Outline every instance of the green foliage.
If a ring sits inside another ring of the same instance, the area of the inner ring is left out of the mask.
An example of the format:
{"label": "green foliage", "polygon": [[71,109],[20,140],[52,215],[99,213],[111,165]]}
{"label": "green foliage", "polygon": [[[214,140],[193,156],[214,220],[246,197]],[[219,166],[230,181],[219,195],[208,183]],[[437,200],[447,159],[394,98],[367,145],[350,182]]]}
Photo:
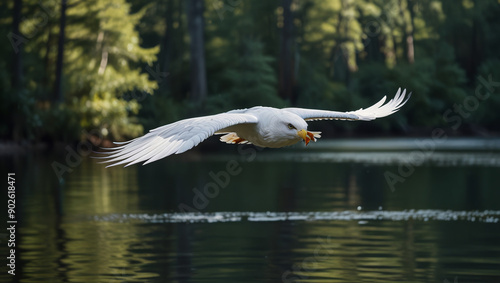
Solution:
{"label": "green foliage", "polygon": [[35,130],[37,138],[43,140],[56,141],[71,142],[78,139],[87,137],[81,137],[81,132],[82,128],[79,123],[80,116],[77,111],[73,108],[68,107],[64,105],[59,105],[55,107],[39,109],[37,112],[37,116],[39,116],[39,122]]}
{"label": "green foliage", "polygon": [[[20,110],[15,117],[23,117],[20,122],[27,132],[24,136],[30,138],[41,138],[55,140],[65,140],[80,139],[81,133],[70,128],[91,130],[98,129],[107,137],[118,139],[130,138],[142,134],[142,128],[132,116],[138,113],[139,105],[134,101],[126,101],[123,96],[134,91],[152,95],[157,87],[157,82],[151,79],[145,70],[156,61],[157,47],[147,49],[140,46],[140,37],[135,28],[139,23],[143,12],[129,13],[130,5],[123,0],[103,1],[96,0],[71,2],[67,12],[66,39],[65,43],[63,85],[64,103],[59,105],[52,100],[52,92],[54,80],[52,63],[54,62],[57,49],[55,38],[58,34],[57,21],[60,12],[56,2],[44,3],[43,7],[32,0],[24,3],[32,12],[47,18],[46,22],[39,24],[34,14],[21,22],[20,29],[25,36],[33,37],[25,42],[23,58],[29,68],[24,69],[25,74],[24,87],[9,94],[1,93],[6,97],[2,106]],[[4,134],[9,132],[8,126],[1,129]]]}
{"label": "green foliage", "polygon": [[218,93],[210,96],[206,104],[207,113],[215,113],[229,110],[233,108],[245,108],[260,105],[278,107],[282,107],[286,105],[277,95],[275,73],[271,65],[273,58],[263,54],[263,44],[254,40],[242,40],[237,59],[229,63],[220,75],[220,79],[225,82],[225,89]]}
{"label": "green foliage", "polygon": [[115,140],[121,140],[125,137],[133,137],[142,134],[143,129],[141,125],[137,124],[137,119],[130,116],[138,114],[139,108],[139,104],[134,100],[126,101],[122,99],[114,97],[108,93],[104,95],[94,95],[91,97],[86,97],[80,100],[73,107],[81,117],[81,126],[85,129],[97,129],[105,137],[109,137]]}
{"label": "green foliage", "polygon": [[[129,14],[130,5],[123,0],[115,0],[111,3],[97,0],[80,2],[77,6],[68,10],[68,16],[82,21],[77,24],[68,26],[67,32],[69,52],[65,55],[67,59],[65,67],[67,84],[73,86],[65,94],[73,97],[73,106],[81,116],[81,126],[85,129],[99,129],[103,136],[119,140],[136,136],[142,134],[142,125],[137,124],[137,119],[132,117],[138,113],[139,105],[135,100],[127,101],[122,97],[131,92],[141,92],[145,94],[152,94],[157,87],[157,82],[150,80],[149,76],[145,71],[145,67],[151,67],[156,58],[158,47],[146,49],[141,47],[139,34],[135,31],[143,12]],[[94,17],[83,18],[89,15]]]}
{"label": "green foliage", "polygon": [[140,124],[143,125],[143,129],[152,129],[162,125],[176,121],[180,119],[188,116],[188,108],[185,104],[187,103],[181,103],[176,101],[171,97],[166,96],[159,94],[143,99],[141,99],[141,108],[138,116]]}
{"label": "green foliage", "polygon": [[[35,99],[29,91],[24,89],[11,89],[7,88],[8,91],[4,91],[0,92],[0,99],[3,103],[0,103],[0,118],[2,122],[0,125],[0,136],[4,136],[9,135],[15,138],[23,137],[27,137],[31,139],[36,138],[36,128],[41,127],[41,118],[39,113],[35,109]],[[1,82],[4,83],[8,86],[8,82]]]}
{"label": "green foliage", "polygon": [[[53,95],[59,36],[60,1],[23,0],[22,19],[19,27],[24,40],[20,47],[22,74],[20,87],[12,86],[15,48],[9,42],[0,48],[0,137],[9,139],[54,140],[73,140],[82,138],[82,130],[99,130],[106,138],[120,140],[140,135],[143,131],[181,118],[261,105],[281,107],[288,105],[346,111],[368,106],[386,95],[391,98],[399,87],[406,88],[414,94],[401,114],[369,125],[365,123],[335,123],[336,127],[343,128],[353,133],[366,133],[368,126],[373,133],[390,133],[415,130],[420,131],[449,126],[442,115],[472,95],[481,83],[478,77],[500,81],[500,39],[497,35],[500,7],[498,0],[471,1],[435,0],[387,0],[291,1],[292,23],[289,65],[293,66],[292,101],[285,101],[277,95],[280,68],[283,64],[282,45],[285,10],[282,6],[286,1],[205,1],[205,56],[207,72],[208,98],[200,105],[190,98],[190,61],[188,23],[185,1],[110,0],[68,1],[62,84],[64,103],[56,102]],[[463,122],[472,127],[498,131],[500,96],[495,91]],[[6,35],[12,30],[13,0],[0,4],[0,33]]]}
{"label": "green foliage", "polygon": [[300,63],[298,75],[298,84],[297,91],[302,94],[298,98],[297,104],[303,107],[315,107],[321,104],[323,108],[338,107],[335,100],[336,97],[346,94],[346,89],[345,85],[333,82],[329,79],[321,62],[311,60],[310,62],[307,58],[303,58]]}
{"label": "green foliage", "polygon": [[[500,96],[498,93],[500,89],[498,86],[493,88],[492,90],[488,89],[483,82],[485,81],[489,82],[490,80],[497,83],[500,81],[500,59],[496,59],[483,63],[479,68],[479,72],[474,91],[469,94],[478,97],[479,105],[477,110],[472,113],[471,120],[476,123],[480,123],[484,127],[492,129],[496,131],[500,131],[499,119],[498,114],[498,109],[500,109]],[[479,95],[475,93],[479,93]]]}
{"label": "green foliage", "polygon": [[[452,102],[461,102],[466,95],[465,86],[466,79],[465,72],[455,63],[453,55],[453,48],[446,43],[436,48],[434,58],[427,58],[419,60],[412,64],[400,64],[393,68],[389,68],[379,63],[363,66],[356,75],[356,88],[361,95],[372,97],[371,101],[385,95],[392,96],[394,91],[400,87],[405,88],[412,92],[412,99],[405,107],[406,115],[397,115],[397,124],[406,129],[410,127],[417,128],[434,128],[446,125],[443,115],[445,111],[452,107]],[[391,121],[384,120],[377,123],[387,129]]]}

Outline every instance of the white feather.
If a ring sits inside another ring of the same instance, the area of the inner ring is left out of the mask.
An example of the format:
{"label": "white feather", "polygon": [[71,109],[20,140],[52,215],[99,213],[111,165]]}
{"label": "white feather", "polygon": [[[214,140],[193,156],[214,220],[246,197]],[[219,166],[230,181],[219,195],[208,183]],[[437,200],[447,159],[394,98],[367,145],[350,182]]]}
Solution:
{"label": "white feather", "polygon": [[301,117],[307,121],[314,120],[329,120],[333,119],[340,120],[361,120],[368,121],[387,116],[397,112],[408,100],[411,96],[411,93],[404,101],[406,90],[401,93],[401,89],[400,87],[394,98],[389,101],[388,103],[384,104],[386,98],[385,96],[379,101],[373,105],[365,109],[360,109],[355,111],[343,112],[298,108],[286,108],[284,109]]}
{"label": "white feather", "polygon": [[112,163],[107,167],[124,164],[131,165],[136,163],[145,161],[146,164],[168,156],[172,154],[178,154],[186,151],[194,147],[217,131],[230,126],[247,123],[258,123],[257,117],[252,115],[241,113],[242,114],[223,113],[221,114],[187,119],[153,129],[145,135],[128,142],[119,142],[120,147],[113,148],[103,154],[107,154],[105,163]]}
{"label": "white feather", "polygon": [[[368,108],[347,112],[343,112],[298,108],[289,108],[279,109],[259,106],[248,109],[241,109],[215,115],[187,119],[153,129],[144,136],[125,142],[115,142],[119,147],[107,149],[107,156],[98,158],[108,159],[101,163],[112,163],[107,167],[125,164],[129,166],[140,162],[147,164],[174,154],[180,154],[196,146],[203,141],[214,134],[222,134],[233,133],[244,141],[239,143],[250,143],[263,147],[282,147],[296,143],[301,140],[297,133],[298,130],[307,129],[306,121],[323,120],[372,120],[390,115],[397,111],[407,102],[411,95],[405,100],[406,90],[399,89],[394,98],[385,103],[385,96],[379,101]],[[308,132],[316,138],[320,138],[320,132]],[[222,142],[228,142],[223,137]]]}

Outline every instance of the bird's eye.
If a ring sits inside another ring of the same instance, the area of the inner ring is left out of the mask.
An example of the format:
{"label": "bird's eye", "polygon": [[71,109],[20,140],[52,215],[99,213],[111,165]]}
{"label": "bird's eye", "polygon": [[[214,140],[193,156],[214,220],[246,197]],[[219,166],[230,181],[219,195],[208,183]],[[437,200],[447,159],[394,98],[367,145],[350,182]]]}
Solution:
{"label": "bird's eye", "polygon": [[297,129],[290,123],[289,122],[288,127],[290,129]]}

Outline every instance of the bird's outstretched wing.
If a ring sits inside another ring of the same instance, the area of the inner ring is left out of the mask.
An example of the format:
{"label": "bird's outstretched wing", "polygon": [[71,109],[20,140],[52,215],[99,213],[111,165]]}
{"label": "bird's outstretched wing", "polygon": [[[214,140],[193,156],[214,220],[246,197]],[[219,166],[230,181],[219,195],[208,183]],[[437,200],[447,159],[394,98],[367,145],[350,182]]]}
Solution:
{"label": "bird's outstretched wing", "polygon": [[344,112],[321,110],[298,108],[285,108],[283,109],[302,117],[305,121],[326,120],[361,120],[368,121],[372,120],[390,115],[399,110],[408,100],[411,96],[411,92],[405,100],[406,89],[401,92],[401,88],[400,87],[394,98],[385,104],[386,96],[383,97],[380,101],[366,109],[361,109],[354,111]]}
{"label": "bird's outstretched wing", "polygon": [[241,113],[221,113],[222,114],[187,119],[178,121],[152,130],[143,136],[130,141],[120,143],[114,142],[120,146],[114,148],[110,148],[105,152],[100,152],[109,156],[99,157],[107,160],[102,163],[113,163],[107,167],[123,164],[127,164],[126,166],[145,161],[144,165],[176,153],[177,154],[182,153],[194,147],[204,140],[211,136],[217,131],[233,125],[258,122],[258,118],[253,115]]}

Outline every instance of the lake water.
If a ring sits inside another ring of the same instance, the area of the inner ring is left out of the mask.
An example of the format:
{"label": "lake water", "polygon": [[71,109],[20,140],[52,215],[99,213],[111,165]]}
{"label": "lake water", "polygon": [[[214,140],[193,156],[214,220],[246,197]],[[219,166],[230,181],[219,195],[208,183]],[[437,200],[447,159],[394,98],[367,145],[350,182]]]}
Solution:
{"label": "lake water", "polygon": [[[413,140],[390,142],[382,140],[359,142],[319,142],[313,146],[276,150],[257,150],[252,147],[225,146],[217,152],[195,151],[165,159],[146,166],[116,167],[108,168],[88,158],[66,160],[67,154],[36,154],[0,157],[5,180],[8,172],[16,172],[16,278],[8,275],[4,265],[0,281],[37,282],[494,282],[500,282],[500,153],[498,140],[451,141],[440,147],[417,147]],[[60,183],[51,165],[54,161],[73,170],[65,173]],[[2,256],[7,254],[8,233],[0,234]],[[1,200],[7,207],[5,194]]]}

